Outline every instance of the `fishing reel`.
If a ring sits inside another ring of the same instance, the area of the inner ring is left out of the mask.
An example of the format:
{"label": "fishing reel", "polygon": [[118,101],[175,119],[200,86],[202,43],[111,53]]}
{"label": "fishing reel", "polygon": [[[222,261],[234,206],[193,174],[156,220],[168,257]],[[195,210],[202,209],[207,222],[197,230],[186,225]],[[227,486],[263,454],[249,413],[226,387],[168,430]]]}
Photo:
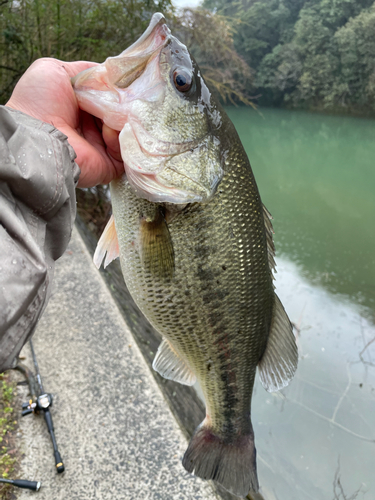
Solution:
{"label": "fishing reel", "polygon": [[29,342],[36,372],[36,377],[30,370],[18,363],[16,368],[24,374],[28,381],[30,390],[31,398],[28,402],[22,404],[22,417],[32,413],[36,415],[43,414],[52,443],[54,452],[56,471],[60,473],[64,472],[65,467],[58,449],[54,432],[54,428],[50,408],[52,407],[53,399],[52,394],[46,393],[44,392],[38,364],[36,358],[32,341],[31,338]]}
{"label": "fishing reel", "polygon": [[53,398],[51,394],[47,393],[43,393],[34,400],[30,399],[28,403],[23,403],[22,406],[23,411],[21,415],[24,416],[33,413],[37,415],[43,413],[45,421],[47,425],[47,428],[51,438],[53,446],[56,467],[56,471],[60,473],[64,472],[65,468],[60,454],[58,450],[56,441],[54,433],[54,429],[51,415],[50,410],[53,402]]}
{"label": "fishing reel", "polygon": [[53,398],[52,394],[45,393],[36,398],[34,402],[31,398],[28,403],[22,403],[22,410],[21,416],[25,416],[31,413],[38,414],[42,411],[44,411],[48,408],[52,407],[53,402]]}

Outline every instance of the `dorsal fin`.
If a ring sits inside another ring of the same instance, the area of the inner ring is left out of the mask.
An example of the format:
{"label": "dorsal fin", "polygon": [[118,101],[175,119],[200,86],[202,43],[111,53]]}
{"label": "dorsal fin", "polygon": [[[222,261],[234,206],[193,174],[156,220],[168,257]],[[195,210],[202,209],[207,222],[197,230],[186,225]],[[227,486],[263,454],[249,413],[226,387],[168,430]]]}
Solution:
{"label": "dorsal fin", "polygon": [[99,269],[104,258],[106,256],[104,264],[104,269],[115,259],[119,256],[119,247],[113,214],[111,216],[100,238],[95,251],[93,259],[95,266]]}
{"label": "dorsal fin", "polygon": [[292,325],[287,315],[279,298],[275,295],[275,301],[270,331],[265,351],[258,365],[260,379],[263,386],[267,391],[272,392],[276,391],[286,386],[293,377],[297,367],[298,359],[298,352],[293,331]]}
{"label": "dorsal fin", "polygon": [[187,365],[186,363],[167,340],[164,338],[159,347],[152,365],[154,370],[166,379],[173,380],[181,384],[191,386],[196,382],[196,376]]}
{"label": "dorsal fin", "polygon": [[268,256],[268,261],[273,280],[274,278],[273,273],[276,273],[275,252],[275,248],[274,244],[273,237],[274,232],[271,220],[274,219],[270,213],[267,208],[263,204],[263,212],[264,220],[266,235],[267,246]]}

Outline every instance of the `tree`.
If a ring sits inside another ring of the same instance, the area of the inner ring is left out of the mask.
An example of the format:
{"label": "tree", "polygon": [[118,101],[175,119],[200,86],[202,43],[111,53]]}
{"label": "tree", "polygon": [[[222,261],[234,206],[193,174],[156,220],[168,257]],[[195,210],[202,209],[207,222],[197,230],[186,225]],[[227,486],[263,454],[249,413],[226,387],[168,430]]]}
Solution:
{"label": "tree", "polygon": [[124,0],[9,0],[0,5],[0,98],[2,102],[6,101],[17,80],[34,60],[40,57],[54,57],[65,60],[85,59],[102,62],[110,55],[115,55],[121,52],[137,38],[146,28],[154,11],[162,11],[167,15],[172,15],[173,9],[170,0],[133,0],[129,2]]}
{"label": "tree", "polygon": [[197,9],[185,9],[178,18],[174,19],[173,31],[186,45],[196,60],[211,90],[224,102],[251,104],[248,91],[252,88],[252,76],[250,68],[243,59],[239,56],[234,48],[233,39],[233,27],[224,16],[212,13],[205,9]]}
{"label": "tree", "polygon": [[237,14],[240,21],[236,27],[236,33],[234,39],[236,48],[248,63],[251,67],[258,67],[261,61],[280,41],[281,35],[288,24],[290,13],[281,0],[265,0],[261,2],[259,1],[249,4],[245,4],[240,7]]}
{"label": "tree", "polygon": [[298,85],[302,72],[302,64],[299,52],[297,46],[293,43],[287,44],[280,44],[275,47],[272,52],[266,55],[259,66],[255,82],[256,87],[260,88],[262,93],[265,93],[266,101],[281,104],[283,100],[288,101]]}
{"label": "tree", "polygon": [[220,13],[228,16],[234,30],[233,40],[235,49],[252,68],[255,88],[253,92],[262,94],[261,103],[272,105],[285,105],[310,109],[322,109],[338,111],[353,110],[363,111],[374,108],[375,91],[374,44],[374,30],[373,18],[375,6],[375,0],[205,0],[204,5]]}
{"label": "tree", "polygon": [[375,59],[375,4],[369,9],[363,10],[359,15],[354,18],[350,19],[348,23],[337,31],[335,35],[341,67],[341,82],[347,84],[348,88],[348,93],[345,100],[345,105],[351,105],[355,103],[362,107],[369,106],[375,109],[374,105]]}

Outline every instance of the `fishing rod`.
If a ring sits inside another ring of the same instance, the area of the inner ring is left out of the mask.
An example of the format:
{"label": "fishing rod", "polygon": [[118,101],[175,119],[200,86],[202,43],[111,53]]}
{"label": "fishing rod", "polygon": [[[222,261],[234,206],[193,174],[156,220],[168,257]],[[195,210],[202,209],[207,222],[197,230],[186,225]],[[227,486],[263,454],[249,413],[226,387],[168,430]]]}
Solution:
{"label": "fishing rod", "polygon": [[12,480],[8,479],[0,478],[0,483],[10,484],[17,487],[21,488],[28,489],[35,491],[39,491],[40,487],[41,487],[41,483],[36,481],[22,480]]}
{"label": "fishing rod", "polygon": [[47,393],[44,391],[38,364],[31,338],[29,342],[36,372],[36,377],[39,390],[35,391],[39,393],[34,399],[31,393],[31,398],[28,403],[22,403],[22,417],[31,413],[38,414],[43,412],[44,417],[52,442],[54,453],[56,469],[58,473],[62,473],[65,469],[64,464],[58,449],[54,432],[54,428],[50,410],[53,400],[52,394]]}

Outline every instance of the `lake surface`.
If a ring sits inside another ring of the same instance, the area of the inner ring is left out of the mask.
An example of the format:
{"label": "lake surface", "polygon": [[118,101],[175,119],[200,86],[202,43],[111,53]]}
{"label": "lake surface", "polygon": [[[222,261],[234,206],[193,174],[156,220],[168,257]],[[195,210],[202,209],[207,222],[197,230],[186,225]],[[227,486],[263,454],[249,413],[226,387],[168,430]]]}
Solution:
{"label": "lake surface", "polygon": [[370,307],[369,315],[375,317],[375,120],[331,116],[279,110],[262,109],[260,114],[248,108],[227,108],[227,112],[235,125],[250,159],[263,201],[273,215],[277,253],[300,265],[304,276],[314,283],[322,285],[327,290],[345,295],[355,302]]}
{"label": "lake surface", "polygon": [[375,121],[360,119],[266,109],[259,112],[245,108],[227,108],[249,156],[263,201],[274,217],[275,240],[277,253],[276,289],[291,319],[298,326],[299,368],[290,386],[276,394],[268,394],[257,380],[252,407],[252,416],[258,455],[259,478],[265,500],[347,500],[375,498],[375,136]]}

